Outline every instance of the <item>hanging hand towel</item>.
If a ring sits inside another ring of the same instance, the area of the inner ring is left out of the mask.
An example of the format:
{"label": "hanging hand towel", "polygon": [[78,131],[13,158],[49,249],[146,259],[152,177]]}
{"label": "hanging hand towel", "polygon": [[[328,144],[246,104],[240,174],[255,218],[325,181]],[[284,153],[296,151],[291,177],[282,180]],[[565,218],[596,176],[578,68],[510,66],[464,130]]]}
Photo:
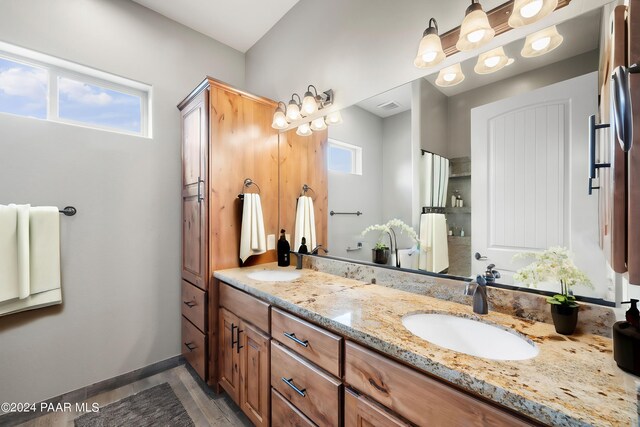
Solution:
{"label": "hanging hand towel", "polygon": [[29,249],[30,294],[34,294],[60,288],[60,232],[59,227],[60,217],[59,212],[57,207],[31,207],[29,211]]}
{"label": "hanging hand towel", "polygon": [[293,244],[291,249],[297,251],[301,244],[302,237],[306,237],[306,244],[310,251],[317,246],[316,238],[315,219],[313,201],[311,197],[307,196],[299,196],[297,205],[296,218]]}
{"label": "hanging hand towel", "polygon": [[16,205],[10,205],[8,206],[0,205],[0,302],[18,298],[19,294],[18,252],[17,237],[17,209]]}
{"label": "hanging hand towel", "polygon": [[244,196],[240,243],[240,259],[244,263],[250,256],[265,253],[266,251],[266,241],[263,216],[261,206],[260,198],[258,194],[252,193],[246,193]]}
{"label": "hanging hand towel", "polygon": [[449,267],[447,233],[446,220],[444,214],[431,213],[421,214],[420,227],[420,248],[419,269],[438,273],[443,271]]}

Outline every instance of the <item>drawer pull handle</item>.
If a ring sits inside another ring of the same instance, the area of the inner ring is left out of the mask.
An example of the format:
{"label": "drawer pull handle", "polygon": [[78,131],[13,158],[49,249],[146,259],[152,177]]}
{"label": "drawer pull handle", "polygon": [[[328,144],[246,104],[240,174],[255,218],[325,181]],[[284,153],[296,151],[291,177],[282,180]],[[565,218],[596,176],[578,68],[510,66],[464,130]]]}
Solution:
{"label": "drawer pull handle", "polygon": [[237,330],[236,347],[237,353],[240,353],[240,349],[241,349],[245,346],[240,345],[240,333],[244,332],[238,328]]}
{"label": "drawer pull handle", "polygon": [[238,328],[238,326],[235,326],[232,322],[231,327],[231,348],[233,349],[235,344],[239,343],[234,339],[234,330]]}
{"label": "drawer pull handle", "polygon": [[183,302],[187,307],[192,308],[197,305],[195,302],[191,301],[183,301]]}
{"label": "drawer pull handle", "polygon": [[302,397],[306,397],[306,389],[300,389],[293,384],[292,378],[286,379],[288,378],[282,377],[282,381],[284,382]]}
{"label": "drawer pull handle", "polygon": [[284,336],[292,340],[298,344],[304,347],[308,347],[308,340],[305,340],[303,341],[299,339],[295,336],[295,333],[290,333],[284,332]]}
{"label": "drawer pull handle", "polygon": [[196,346],[189,342],[190,343],[185,342],[184,344],[190,352],[191,352],[197,348],[197,346]]}

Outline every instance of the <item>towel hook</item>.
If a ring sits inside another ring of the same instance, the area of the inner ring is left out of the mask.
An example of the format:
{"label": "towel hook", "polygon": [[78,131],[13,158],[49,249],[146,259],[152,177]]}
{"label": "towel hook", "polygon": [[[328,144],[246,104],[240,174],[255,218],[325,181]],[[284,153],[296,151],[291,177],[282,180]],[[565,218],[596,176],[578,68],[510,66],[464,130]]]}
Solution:
{"label": "towel hook", "polygon": [[[260,188],[252,179],[248,178],[246,178],[243,183],[243,192],[245,187],[246,189],[252,185],[256,186],[257,190],[257,194],[260,194]],[[238,197],[240,200],[244,199],[244,194],[239,194]]]}
{"label": "towel hook", "polygon": [[306,195],[308,191],[312,191],[314,194],[315,196],[315,190],[312,189],[308,184],[304,184],[302,187],[302,191],[301,196],[306,196]]}

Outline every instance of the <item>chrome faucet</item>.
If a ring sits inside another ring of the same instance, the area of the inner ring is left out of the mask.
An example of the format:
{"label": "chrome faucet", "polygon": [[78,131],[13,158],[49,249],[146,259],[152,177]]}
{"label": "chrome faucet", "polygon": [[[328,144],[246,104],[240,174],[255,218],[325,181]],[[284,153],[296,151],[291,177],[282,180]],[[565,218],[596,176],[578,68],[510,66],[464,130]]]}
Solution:
{"label": "chrome faucet", "polygon": [[311,250],[310,254],[313,255],[318,255],[319,250],[321,250],[326,254],[330,253],[329,252],[327,249],[322,246],[322,244],[318,244],[316,247]]}
{"label": "chrome faucet", "polygon": [[489,264],[486,268],[486,269],[484,277],[487,282],[491,283],[495,282],[495,280],[500,278],[501,276],[499,271],[495,269],[495,264]]}
{"label": "chrome faucet", "polygon": [[477,314],[488,314],[488,302],[487,297],[486,286],[487,280],[481,275],[477,275],[476,281],[468,282],[465,287],[465,291],[464,294],[469,296],[473,294],[473,312]]}

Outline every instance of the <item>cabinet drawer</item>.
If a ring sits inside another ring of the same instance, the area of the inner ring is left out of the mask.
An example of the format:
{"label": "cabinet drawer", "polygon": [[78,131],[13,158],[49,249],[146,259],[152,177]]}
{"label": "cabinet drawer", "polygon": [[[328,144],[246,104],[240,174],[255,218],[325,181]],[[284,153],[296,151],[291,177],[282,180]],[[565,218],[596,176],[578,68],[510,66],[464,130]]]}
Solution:
{"label": "cabinet drawer", "polygon": [[275,390],[271,389],[272,410],[271,415],[271,423],[273,426],[286,427],[313,427],[316,425],[308,419],[305,415],[296,408],[279,393]]}
{"label": "cabinet drawer", "polygon": [[182,315],[188,319],[201,331],[206,333],[206,293],[197,287],[183,280],[182,283]]}
{"label": "cabinet drawer", "polygon": [[206,336],[201,332],[192,324],[188,320],[183,317],[182,320],[182,354],[186,360],[194,369],[202,379],[206,380]]}
{"label": "cabinet drawer", "polygon": [[220,305],[232,312],[239,317],[251,323],[263,331],[269,332],[269,304],[238,290],[223,282],[220,282]]}
{"label": "cabinet drawer", "polygon": [[345,346],[345,382],[357,390],[362,392],[408,420],[419,425],[442,426],[451,425],[488,426],[524,426],[531,425],[517,417],[405,366],[348,341]]}
{"label": "cabinet drawer", "polygon": [[340,398],[342,385],[340,381],[321,370],[283,346],[271,341],[271,386],[279,392],[290,402],[316,424],[322,426],[337,426],[341,424],[341,405]]}
{"label": "cabinet drawer", "polygon": [[342,338],[338,336],[328,332],[323,329],[276,308],[272,308],[271,327],[271,335],[287,347],[293,350],[337,377],[341,377],[341,344]]}
{"label": "cabinet drawer", "polygon": [[401,420],[384,408],[364,396],[358,394],[350,389],[345,389],[345,427],[364,427],[368,426],[385,427],[410,427],[410,425]]}

